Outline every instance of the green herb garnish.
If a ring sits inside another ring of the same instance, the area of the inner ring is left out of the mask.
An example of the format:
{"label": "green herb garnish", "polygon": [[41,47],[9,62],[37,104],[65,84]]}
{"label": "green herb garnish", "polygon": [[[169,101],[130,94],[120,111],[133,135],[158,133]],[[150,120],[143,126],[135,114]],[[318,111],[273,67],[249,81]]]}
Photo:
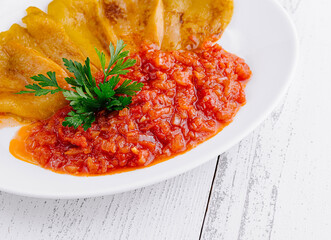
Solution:
{"label": "green herb garnish", "polygon": [[[84,65],[75,61],[63,59],[64,64],[69,72],[73,73],[75,77],[69,77],[65,78],[66,82],[71,85],[73,90],[67,90],[60,87],[57,82],[55,72],[47,72],[47,76],[41,74],[31,77],[36,83],[25,86],[31,91],[22,91],[16,94],[21,94],[32,93],[38,96],[62,92],[66,100],[70,101],[70,105],[73,109],[64,120],[63,126],[73,127],[76,129],[80,126],[87,130],[95,120],[95,114],[100,111],[105,109],[109,111],[120,110],[128,107],[132,100],[132,96],[142,89],[143,84],[126,79],[119,86],[120,76],[128,73],[127,68],[132,67],[136,62],[136,60],[127,58],[129,51],[122,51],[126,45],[122,40],[119,40],[115,49],[111,42],[109,47],[111,58],[107,68],[105,54],[96,49],[96,51],[99,57],[104,75],[104,81],[97,86],[95,79],[91,74],[90,59],[87,58]],[[46,89],[43,87],[53,87],[53,89]]]}

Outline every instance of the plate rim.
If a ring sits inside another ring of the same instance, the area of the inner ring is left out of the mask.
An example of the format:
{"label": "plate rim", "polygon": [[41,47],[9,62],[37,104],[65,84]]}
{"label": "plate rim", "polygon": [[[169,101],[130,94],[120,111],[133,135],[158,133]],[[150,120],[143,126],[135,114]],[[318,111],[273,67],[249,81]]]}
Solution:
{"label": "plate rim", "polygon": [[[0,191],[22,196],[43,199],[71,199],[84,198],[97,197],[121,193],[156,184],[162,181],[167,180],[196,168],[212,160],[216,156],[224,153],[256,129],[275,109],[280,101],[282,100],[294,78],[299,60],[300,55],[299,42],[297,31],[293,21],[289,14],[281,5],[277,0],[267,0],[279,9],[289,24],[294,42],[294,57],[290,71],[286,78],[286,82],[282,86],[279,94],[273,99],[271,104],[260,114],[259,118],[257,118],[239,134],[229,142],[223,146],[221,150],[215,149],[207,154],[201,161],[195,161],[194,164],[190,164],[166,171],[162,174],[153,176],[120,188],[94,191],[82,192],[73,194],[69,193],[62,193],[60,196],[58,193],[50,194],[43,194],[27,191],[8,188],[0,184]],[[139,171],[147,168],[133,170],[135,171]],[[158,165],[163,163],[158,164],[151,167],[151,168]]]}

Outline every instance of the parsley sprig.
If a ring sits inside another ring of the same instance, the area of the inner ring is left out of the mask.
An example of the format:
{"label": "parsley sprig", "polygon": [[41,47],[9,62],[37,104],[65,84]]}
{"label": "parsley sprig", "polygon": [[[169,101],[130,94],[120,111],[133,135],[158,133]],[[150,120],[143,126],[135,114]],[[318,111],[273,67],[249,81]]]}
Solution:
{"label": "parsley sprig", "polygon": [[64,120],[63,126],[73,127],[76,129],[80,126],[87,130],[95,120],[96,113],[102,110],[114,111],[127,108],[132,101],[132,96],[142,89],[143,84],[127,79],[120,84],[120,75],[124,75],[128,73],[128,68],[132,67],[136,62],[136,60],[127,58],[130,51],[122,51],[126,46],[122,40],[117,41],[116,49],[110,42],[109,48],[111,57],[107,68],[105,54],[96,49],[98,55],[100,60],[104,77],[103,82],[97,85],[94,77],[92,76],[89,57],[87,58],[84,65],[78,62],[63,58],[64,64],[68,71],[74,74],[74,77],[68,77],[64,80],[71,85],[71,90],[67,90],[60,87],[57,81],[55,72],[47,72],[47,76],[40,74],[31,78],[37,82],[26,86],[28,90],[19,92],[18,94],[32,93],[36,96],[51,94],[62,92],[66,100],[70,101],[70,105],[73,109]]}

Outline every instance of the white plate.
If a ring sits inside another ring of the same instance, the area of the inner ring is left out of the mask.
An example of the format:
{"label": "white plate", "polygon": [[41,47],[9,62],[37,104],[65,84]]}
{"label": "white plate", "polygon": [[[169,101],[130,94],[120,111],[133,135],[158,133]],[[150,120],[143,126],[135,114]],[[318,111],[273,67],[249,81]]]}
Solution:
{"label": "white plate", "polygon": [[[226,49],[244,58],[252,69],[253,75],[247,87],[247,103],[239,112],[234,121],[218,135],[189,152],[185,154],[151,167],[120,174],[96,177],[77,177],[66,175],[56,174],[52,172],[16,159],[8,151],[10,141],[18,128],[9,128],[0,130],[0,190],[21,195],[44,198],[73,198],[99,196],[118,193],[153,184],[190,170],[210,160],[228,149],[242,139],[262,122],[271,112],[284,94],[293,75],[298,55],[298,44],[294,26],[285,11],[273,0],[236,0],[233,20],[224,35],[220,43]],[[24,16],[24,8],[33,5],[45,10],[49,0],[6,0],[0,2],[0,31],[6,30],[12,23],[17,22]]]}

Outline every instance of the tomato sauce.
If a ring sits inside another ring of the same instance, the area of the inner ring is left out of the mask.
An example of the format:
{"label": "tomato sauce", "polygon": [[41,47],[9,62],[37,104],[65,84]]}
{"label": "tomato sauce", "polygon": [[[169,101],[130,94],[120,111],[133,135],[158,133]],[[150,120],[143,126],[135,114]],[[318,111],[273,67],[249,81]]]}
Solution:
{"label": "tomato sauce", "polygon": [[[192,51],[183,50],[170,52],[164,52],[146,44],[141,51],[130,57],[137,59],[137,63],[125,77],[145,84],[142,90],[132,98],[132,102],[128,109],[109,113],[104,111],[97,114],[96,119],[91,128],[85,131],[80,127],[76,129],[62,126],[64,119],[71,110],[69,106],[58,111],[54,116],[47,120],[39,122],[21,132],[11,145],[21,145],[25,148],[11,147],[12,153],[22,159],[26,156],[42,167],[61,173],[67,173],[77,175],[93,175],[108,174],[124,170],[148,166],[188,151],[216,134],[232,121],[237,112],[246,102],[244,89],[247,81],[251,77],[251,72],[244,60],[226,51],[218,45],[207,41],[200,49]],[[101,73],[95,77],[97,82],[104,78]],[[25,152],[25,155],[17,152]]]}

